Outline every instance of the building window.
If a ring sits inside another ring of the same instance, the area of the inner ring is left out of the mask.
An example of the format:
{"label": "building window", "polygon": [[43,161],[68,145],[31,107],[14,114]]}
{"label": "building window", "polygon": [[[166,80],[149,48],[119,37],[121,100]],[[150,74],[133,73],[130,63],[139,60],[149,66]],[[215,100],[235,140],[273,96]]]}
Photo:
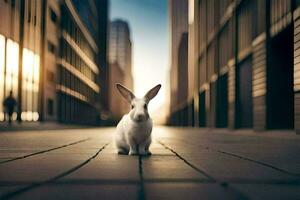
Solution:
{"label": "building window", "polygon": [[53,23],[55,24],[57,20],[57,16],[55,12],[50,8],[50,17]]}
{"label": "building window", "polygon": [[54,54],[56,53],[56,48],[54,44],[49,41],[48,42],[48,51]]}
{"label": "building window", "polygon": [[18,95],[18,80],[19,60],[19,56],[18,58],[19,52],[19,44],[9,39],[8,39],[6,43],[6,65],[5,82],[6,88],[5,94],[9,94],[10,91],[12,91],[15,97],[16,96]]}
{"label": "building window", "polygon": [[11,7],[13,7],[14,9],[15,5],[15,0],[11,0]]}
{"label": "building window", "polygon": [[36,14],[33,19],[34,23],[34,26],[38,25],[37,24],[37,19]]}
{"label": "building window", "polygon": [[54,73],[48,70],[47,69],[46,78],[47,76],[47,81],[52,82],[53,84],[54,80]]}
{"label": "building window", "polygon": [[31,1],[28,1],[28,17],[27,18],[29,24],[31,21]]}
{"label": "building window", "polygon": [[22,85],[22,105],[23,111],[21,114],[21,119],[24,121],[36,121],[39,119],[38,106],[39,79],[40,59],[39,55],[28,49],[24,48],[23,51],[23,56]]}
{"label": "building window", "polygon": [[53,116],[53,115],[54,111],[53,113],[54,108],[53,110],[54,105],[54,101],[52,99],[48,99],[47,102],[47,114],[51,116]]}

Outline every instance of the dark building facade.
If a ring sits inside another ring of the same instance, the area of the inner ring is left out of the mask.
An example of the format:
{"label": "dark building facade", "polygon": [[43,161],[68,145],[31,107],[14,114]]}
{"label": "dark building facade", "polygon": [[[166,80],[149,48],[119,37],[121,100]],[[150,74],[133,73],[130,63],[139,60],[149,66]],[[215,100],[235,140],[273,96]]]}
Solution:
{"label": "dark building facade", "polygon": [[101,102],[101,112],[106,111],[104,112],[108,111],[108,103],[109,87],[106,87],[110,84],[108,79],[109,75],[109,70],[108,53],[109,49],[108,34],[108,30],[109,24],[108,26],[109,10],[109,0],[100,0],[96,1],[95,2],[97,7],[98,13],[98,48],[99,52],[98,57],[98,63],[101,69],[100,76],[100,85],[102,85],[100,94]]}
{"label": "dark building facade", "polygon": [[[98,47],[95,38],[95,33],[89,30],[81,19],[80,11],[78,13],[72,1],[65,1],[61,9],[63,14],[61,20],[61,31],[62,33],[60,55],[61,59],[58,68],[58,82],[57,86],[59,106],[58,111],[59,121],[64,122],[84,123],[93,122],[99,117],[99,96],[100,90],[98,77],[99,71],[97,61]],[[93,30],[94,26],[89,28]]]}
{"label": "dark building facade", "polygon": [[[299,1],[289,0],[191,0],[189,10],[191,21],[189,25],[189,78],[194,101],[193,110],[194,118],[189,117],[197,126],[206,127],[251,128],[256,130],[277,129],[299,129],[300,125],[299,115],[300,111],[299,102],[298,54],[299,12]],[[191,103],[186,101],[187,107]]]}

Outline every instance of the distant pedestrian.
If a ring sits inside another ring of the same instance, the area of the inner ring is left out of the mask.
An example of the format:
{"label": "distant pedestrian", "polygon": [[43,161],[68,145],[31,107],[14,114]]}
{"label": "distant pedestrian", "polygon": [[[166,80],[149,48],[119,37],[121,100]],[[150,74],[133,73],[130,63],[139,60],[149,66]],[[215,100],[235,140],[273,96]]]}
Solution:
{"label": "distant pedestrian", "polygon": [[5,111],[8,115],[9,118],[8,119],[9,125],[11,125],[13,112],[14,112],[14,108],[16,107],[17,103],[14,97],[13,98],[13,93],[14,92],[10,91],[9,96],[4,100],[3,104]]}

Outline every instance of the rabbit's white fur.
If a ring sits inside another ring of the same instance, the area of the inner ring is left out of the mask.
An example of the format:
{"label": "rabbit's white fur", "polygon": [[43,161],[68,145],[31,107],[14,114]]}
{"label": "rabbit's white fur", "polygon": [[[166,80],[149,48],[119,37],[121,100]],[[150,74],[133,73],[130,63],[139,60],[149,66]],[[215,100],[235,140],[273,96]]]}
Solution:
{"label": "rabbit's white fur", "polygon": [[138,155],[136,154],[145,155],[150,155],[149,147],[151,143],[151,136],[152,128],[153,124],[148,112],[147,106],[150,100],[155,97],[159,90],[162,85],[158,85],[151,89],[143,98],[139,98],[135,97],[131,91],[123,86],[117,83],[117,88],[124,98],[130,103],[132,107],[131,111],[122,118],[118,124],[116,129],[115,140],[115,144],[117,149],[117,153],[121,154]]}

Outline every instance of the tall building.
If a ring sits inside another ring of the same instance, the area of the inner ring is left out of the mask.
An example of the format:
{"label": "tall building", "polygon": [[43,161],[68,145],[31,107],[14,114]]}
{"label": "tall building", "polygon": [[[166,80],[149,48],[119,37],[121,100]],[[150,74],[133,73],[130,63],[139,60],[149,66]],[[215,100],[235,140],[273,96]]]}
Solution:
{"label": "tall building", "polygon": [[170,62],[171,66],[170,77],[170,112],[169,123],[172,124],[183,125],[187,125],[187,120],[188,109],[186,104],[188,97],[188,54],[187,56],[188,48],[188,1],[176,0],[169,0],[169,24],[171,36],[170,37],[170,51],[171,53],[170,58],[171,58]]}
{"label": "tall building", "polygon": [[60,21],[61,15],[60,4],[56,1],[43,1],[42,14],[42,20],[44,21],[41,34],[41,44],[42,48],[41,57],[44,59],[41,59],[41,76],[40,76],[43,81],[41,81],[39,94],[40,92],[40,120],[47,121],[56,121],[58,118],[58,106],[56,89],[57,75],[57,63],[59,62],[60,40]]}
{"label": "tall building", "polygon": [[124,83],[128,88],[133,89],[132,67],[132,44],[130,36],[130,31],[128,23],[125,21],[119,19],[110,23],[109,36],[109,62],[112,63],[118,63],[119,67],[124,71],[124,74],[125,78]]}
{"label": "tall building", "polygon": [[[107,47],[102,42],[106,40],[103,33],[99,35],[99,22],[104,20],[97,20],[104,15],[98,13],[98,9],[107,10],[107,1],[96,1],[60,0],[55,1],[21,0],[13,0],[9,1],[0,1],[0,14],[2,19],[0,23],[0,77],[0,102],[4,100],[11,90],[18,103],[18,108],[13,118],[25,121],[57,121],[69,123],[97,123],[99,119],[101,106],[101,83],[100,62],[99,55],[107,53],[102,51]],[[0,121],[4,120],[4,111],[1,105],[0,112]],[[102,32],[106,30],[107,23],[102,28]],[[100,44],[105,46],[99,51]],[[102,62],[106,62],[102,55]]]}
{"label": "tall building", "polygon": [[198,68],[198,58],[199,44],[198,46],[199,38],[199,27],[198,23],[199,21],[199,17],[195,19],[195,16],[198,16],[199,10],[199,1],[197,0],[189,0],[188,23],[189,21],[188,55],[188,101],[187,99],[188,115],[187,119],[188,121],[188,125],[193,126],[199,126],[199,119],[198,112],[199,108],[198,101],[199,103],[199,98],[197,90],[194,88],[198,88],[198,80],[199,82],[198,73],[199,75]]}
{"label": "tall building", "polygon": [[81,19],[85,26],[89,31],[97,44],[98,49],[97,60],[96,58],[99,68],[100,72],[97,77],[100,85],[105,87],[101,87],[101,91],[99,94],[99,99],[101,104],[100,107],[101,113],[108,111],[108,83],[109,85],[108,78],[108,54],[107,56],[108,48],[108,41],[107,43],[108,37],[107,32],[108,26],[108,8],[109,0],[90,0],[86,1],[78,0],[72,0]]}
{"label": "tall building", "polygon": [[[96,3],[97,8],[98,12],[98,46],[99,52],[98,59],[98,63],[101,69],[100,78],[100,85],[105,86],[101,88],[100,96],[101,100],[101,112],[103,113],[104,110],[105,114],[108,109],[109,87],[107,87],[109,84],[109,77],[108,79],[109,73],[108,51],[109,50],[108,39],[108,29],[109,23],[108,19],[109,11],[108,6],[109,8],[109,0],[103,0],[99,1],[95,1]],[[102,114],[100,115],[103,116]]]}
{"label": "tall building", "polygon": [[189,94],[193,94],[194,106],[194,124],[205,127],[252,128],[256,130],[277,129],[291,129],[300,130],[300,124],[298,100],[299,87],[298,68],[298,42],[300,5],[298,1],[290,0],[221,0],[190,0],[189,46],[189,71],[194,72],[189,74]]}
{"label": "tall building", "polygon": [[114,120],[119,120],[125,112],[129,111],[129,105],[118,93],[115,86],[116,83],[120,83],[124,85],[129,89],[133,89],[132,64],[132,45],[130,37],[130,31],[128,23],[122,20],[116,20],[110,23],[109,38],[109,61],[110,65],[109,70],[109,109]]}
{"label": "tall building", "polygon": [[96,121],[100,111],[98,104],[100,103],[98,98],[100,91],[100,87],[98,78],[99,70],[97,63],[98,46],[93,32],[90,32],[81,17],[77,11],[75,5],[70,0],[66,0],[64,4],[62,4],[61,10],[63,14],[61,21],[61,30],[62,34],[61,41],[61,58],[58,69],[59,76],[57,85],[59,106],[58,111],[59,121],[66,122],[87,123]]}
{"label": "tall building", "polygon": [[112,119],[114,123],[121,119],[124,114],[129,111],[129,103],[124,99],[123,98],[117,90],[115,84],[118,83],[124,84],[125,80],[125,76],[124,71],[118,64],[119,63],[111,63],[109,69],[109,109],[111,116],[111,121]]}

